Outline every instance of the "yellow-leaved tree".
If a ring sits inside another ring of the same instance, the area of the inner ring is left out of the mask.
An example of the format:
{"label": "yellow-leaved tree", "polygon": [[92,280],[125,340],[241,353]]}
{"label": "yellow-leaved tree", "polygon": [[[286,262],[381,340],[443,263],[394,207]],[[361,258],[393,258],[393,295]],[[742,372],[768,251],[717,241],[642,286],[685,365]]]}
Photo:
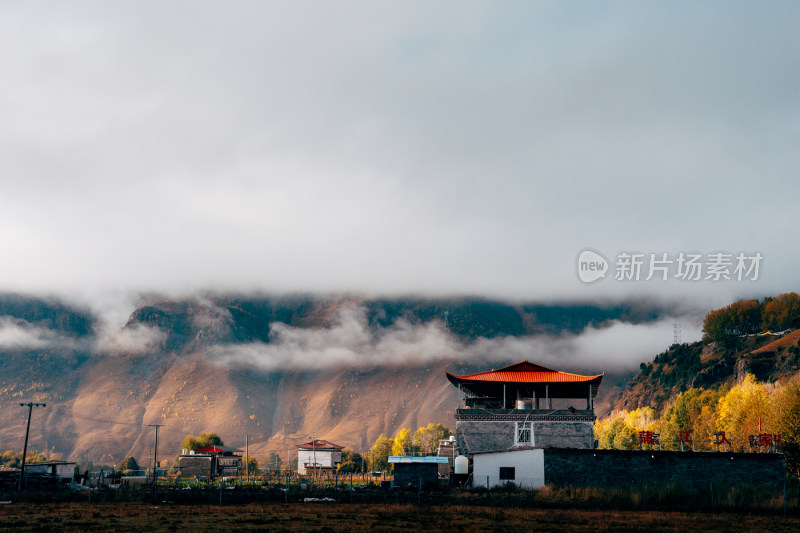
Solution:
{"label": "yellow-leaved tree", "polygon": [[401,428],[396,434],[393,440],[391,451],[393,456],[400,456],[413,455],[414,450],[413,447],[413,440],[411,430],[408,428]]}
{"label": "yellow-leaved tree", "polygon": [[776,403],[778,415],[778,430],[782,437],[782,451],[785,453],[787,472],[800,478],[800,381],[796,378],[785,385],[776,397]]}
{"label": "yellow-leaved tree", "polygon": [[388,469],[388,458],[392,453],[393,441],[381,433],[376,440],[370,450],[371,464],[371,469],[380,471]]}
{"label": "yellow-leaved tree", "polygon": [[760,434],[759,425],[764,433],[777,433],[778,428],[775,413],[775,398],[771,392],[774,387],[757,382],[752,374],[747,374],[741,383],[731,388],[729,392],[721,397],[718,404],[716,427],[717,431],[724,431],[734,450],[741,451],[747,450],[749,446],[748,436]]}
{"label": "yellow-leaved tree", "polygon": [[722,393],[697,388],[693,388],[678,395],[669,407],[665,409],[657,425],[659,429],[662,449],[671,450],[680,449],[679,438],[681,431],[690,431],[695,450],[711,450],[713,443],[713,435],[715,431],[716,407]]}
{"label": "yellow-leaved tree", "polygon": [[414,446],[418,449],[421,454],[435,454],[438,449],[438,441],[449,437],[453,433],[446,427],[437,423],[429,423],[427,427],[420,427],[414,434],[413,438]]}
{"label": "yellow-leaved tree", "polygon": [[612,414],[595,424],[595,435],[599,448],[629,450],[639,448],[638,431],[656,431],[657,413],[651,408],[646,406],[630,411],[623,411]]}

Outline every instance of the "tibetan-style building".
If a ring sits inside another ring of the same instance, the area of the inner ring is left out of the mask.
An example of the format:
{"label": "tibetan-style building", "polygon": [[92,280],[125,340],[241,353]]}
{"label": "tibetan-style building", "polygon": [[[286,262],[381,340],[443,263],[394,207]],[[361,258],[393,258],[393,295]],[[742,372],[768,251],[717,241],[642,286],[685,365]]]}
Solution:
{"label": "tibetan-style building", "polygon": [[501,369],[460,376],[447,373],[450,383],[459,388],[464,404],[456,411],[456,434],[459,453],[470,454],[483,451],[496,451],[521,447],[594,448],[594,418],[593,402],[604,374],[585,376],[553,370],[525,361]]}
{"label": "tibetan-style building", "polygon": [[342,458],[342,451],[344,447],[325,440],[316,439],[312,441],[298,445],[298,464],[297,471],[299,475],[305,475],[310,471],[318,470],[322,472],[330,472],[336,469]]}
{"label": "tibetan-style building", "polygon": [[228,446],[216,445],[211,445],[182,454],[178,458],[179,467],[182,477],[193,477],[213,479],[219,476],[234,476],[241,475],[243,462],[242,450]]}

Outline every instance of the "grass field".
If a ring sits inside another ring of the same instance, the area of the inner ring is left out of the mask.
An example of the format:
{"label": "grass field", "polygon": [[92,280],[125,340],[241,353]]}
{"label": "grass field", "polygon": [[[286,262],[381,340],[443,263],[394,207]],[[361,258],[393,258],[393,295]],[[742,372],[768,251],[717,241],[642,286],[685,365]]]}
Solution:
{"label": "grass field", "polygon": [[534,508],[474,506],[420,506],[409,504],[278,503],[235,505],[192,505],[125,503],[13,503],[0,505],[0,532],[35,531],[72,532],[86,531],[127,532],[175,531],[186,532],[287,531],[460,531],[464,532],[503,531],[575,531],[579,532],[632,531],[712,531],[729,532],[756,531],[763,532],[800,531],[800,517],[769,514],[705,513]]}

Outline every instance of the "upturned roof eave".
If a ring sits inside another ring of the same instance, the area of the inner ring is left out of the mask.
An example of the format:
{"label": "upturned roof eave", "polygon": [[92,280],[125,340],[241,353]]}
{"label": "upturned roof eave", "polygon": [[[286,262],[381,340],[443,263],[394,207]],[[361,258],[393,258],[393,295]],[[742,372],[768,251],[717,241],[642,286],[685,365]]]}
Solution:
{"label": "upturned roof eave", "polygon": [[464,384],[479,384],[492,385],[513,384],[526,385],[549,384],[559,385],[580,384],[600,384],[605,373],[592,376],[582,376],[580,375],[554,371],[554,377],[566,375],[573,376],[580,378],[572,380],[548,379],[512,380],[506,379],[476,379],[474,376],[491,374],[488,372],[463,376],[455,375],[445,372],[450,382],[455,385]]}

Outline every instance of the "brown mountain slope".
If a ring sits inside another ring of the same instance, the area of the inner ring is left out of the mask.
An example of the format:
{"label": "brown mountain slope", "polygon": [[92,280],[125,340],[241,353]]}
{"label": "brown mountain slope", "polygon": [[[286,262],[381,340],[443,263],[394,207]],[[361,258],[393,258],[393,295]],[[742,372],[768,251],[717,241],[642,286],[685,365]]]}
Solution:
{"label": "brown mountain slope", "polygon": [[752,335],[733,337],[723,342],[698,342],[691,344],[674,345],[668,350],[656,356],[652,362],[641,365],[641,372],[629,380],[622,393],[613,404],[611,410],[631,410],[646,406],[660,410],[680,393],[691,388],[715,389],[725,384],[732,385],[742,380],[747,373],[752,374],[760,381],[773,382],[788,379],[800,372],[800,330],[795,330],[775,339],[770,335]]}
{"label": "brown mountain slope", "polygon": [[[15,397],[48,403],[46,408],[34,410],[29,448],[58,452],[71,459],[86,457],[96,462],[113,463],[129,455],[143,460],[151,455],[154,433],[148,424],[164,424],[159,433],[159,453],[163,458],[177,454],[181,440],[187,435],[215,430],[227,444],[244,448],[247,433],[253,454],[261,458],[270,450],[285,456],[287,449],[313,435],[355,449],[367,449],[381,432],[391,436],[401,427],[415,428],[434,422],[454,428],[453,412],[458,402],[457,390],[445,379],[445,371],[468,372],[484,369],[482,365],[465,366],[444,362],[431,365],[332,369],[311,372],[291,371],[264,373],[245,368],[230,368],[209,364],[202,352],[186,355],[94,356],[74,371],[80,375],[76,388],[67,390],[57,379],[49,383],[41,375],[32,388]],[[26,411],[12,408],[0,411],[2,449],[21,449]],[[608,403],[615,388],[611,379],[607,388],[601,387],[597,405]],[[7,392],[0,395],[3,406],[13,403]]]}
{"label": "brown mountain slope", "polygon": [[[468,373],[519,362],[474,348],[487,340],[575,333],[588,326],[620,319],[643,322],[659,319],[662,310],[637,304],[588,305],[512,304],[482,300],[386,300],[355,298],[321,299],[305,297],[261,298],[208,297],[185,300],[148,301],[133,312],[126,325],[109,339],[101,336],[102,324],[87,311],[24,297],[0,295],[0,339],[12,339],[0,348],[0,449],[22,450],[27,411],[18,405],[20,401],[47,402],[47,406],[33,411],[29,449],[73,459],[84,457],[108,465],[130,454],[145,463],[152,452],[155,431],[150,425],[159,424],[159,457],[173,457],[186,434],[216,431],[228,445],[244,447],[247,434],[256,457],[275,450],[285,457],[288,448],[313,436],[364,451],[382,433],[391,436],[401,427],[415,428],[436,422],[452,428],[458,393],[445,378],[445,372]],[[596,404],[602,413],[624,376],[606,376]],[[563,368],[580,373],[598,373],[604,368]],[[472,350],[468,359],[455,363],[458,350]]]}
{"label": "brown mountain slope", "polygon": [[770,352],[774,352],[776,353],[785,349],[788,349],[793,346],[797,346],[800,341],[800,329],[788,333],[765,345],[751,352],[753,354]]}
{"label": "brown mountain slope", "polygon": [[[185,434],[215,431],[230,445],[244,446],[247,433],[252,444],[251,451],[258,456],[272,450],[281,452],[312,435],[355,448],[369,446],[380,433],[392,434],[399,427],[415,428],[433,421],[452,427],[452,414],[457,402],[457,392],[444,377],[444,364],[432,367],[394,367],[363,369],[338,369],[321,372],[278,372],[265,375],[245,369],[231,369],[208,364],[201,353],[188,356],[162,358],[148,374],[137,372],[138,357],[96,357],[81,367],[82,378],[78,387],[66,398],[61,387],[40,381],[35,389],[49,389],[45,392],[29,390],[17,397],[47,403],[47,407],[33,412],[29,448],[56,451],[73,458],[86,456],[95,461],[114,462],[127,455],[147,457],[153,445],[153,431],[148,424],[163,424],[159,436],[161,454],[174,455]],[[3,449],[21,449],[27,411],[4,409],[0,416],[3,426]],[[8,406],[12,401],[4,393],[3,404]]]}

